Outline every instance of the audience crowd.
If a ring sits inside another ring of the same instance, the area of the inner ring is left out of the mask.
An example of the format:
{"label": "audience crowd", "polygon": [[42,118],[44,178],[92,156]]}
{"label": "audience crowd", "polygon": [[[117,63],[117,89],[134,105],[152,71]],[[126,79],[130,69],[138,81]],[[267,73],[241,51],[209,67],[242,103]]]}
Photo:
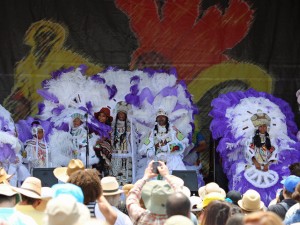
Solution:
{"label": "audience crowd", "polygon": [[130,225],[134,224],[145,225],[236,225],[285,225],[300,224],[300,163],[296,163],[290,166],[291,175],[282,180],[282,189],[277,191],[276,198],[267,205],[262,202],[260,192],[250,189],[243,193],[233,190],[226,193],[218,184],[211,182],[199,188],[198,193],[191,196],[191,191],[184,185],[184,181],[180,178],[170,174],[168,167],[160,160],[157,168],[158,174],[153,169],[153,160],[149,163],[142,178],[133,184],[127,184],[121,187],[116,177],[108,176],[102,178],[96,169],[85,169],[82,162],[78,159],[72,159],[67,167],[55,168],[54,174],[60,182],[50,187],[42,187],[42,181],[35,177],[28,177],[20,187],[10,186],[9,181],[12,176],[2,169],[0,175],[0,225],[68,225],[103,224]]}

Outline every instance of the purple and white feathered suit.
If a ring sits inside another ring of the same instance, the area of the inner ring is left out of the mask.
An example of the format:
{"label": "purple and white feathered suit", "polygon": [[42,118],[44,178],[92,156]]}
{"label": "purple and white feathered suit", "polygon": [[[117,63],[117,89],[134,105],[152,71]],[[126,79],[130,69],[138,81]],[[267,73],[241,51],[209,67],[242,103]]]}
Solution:
{"label": "purple and white feathered suit", "polygon": [[15,125],[8,111],[0,105],[0,149],[1,147],[0,156],[0,165],[5,169],[8,174],[15,174],[11,177],[10,182],[11,185],[16,186],[19,184],[17,183],[23,181],[29,176],[30,176],[29,172],[26,167],[22,163],[22,158],[20,152],[22,148],[22,144],[16,135]]}
{"label": "purple and white feathered suit", "polygon": [[[210,127],[214,139],[219,139],[219,143],[217,149],[222,159],[223,169],[227,176],[229,181],[229,189],[239,191],[244,194],[248,189],[255,189],[260,193],[262,201],[267,204],[275,197],[277,189],[282,188],[281,180],[289,174],[288,166],[293,163],[299,161],[300,155],[300,143],[298,143],[296,137],[297,127],[294,121],[294,116],[288,103],[267,93],[259,92],[252,89],[245,92],[240,91],[223,94],[212,101],[213,108],[209,115],[213,117]],[[250,148],[256,128],[254,125],[253,117],[258,112],[268,115],[270,119],[268,130],[271,143],[276,151],[269,155],[266,163],[270,164],[267,171],[256,169],[251,160],[255,153]]]}

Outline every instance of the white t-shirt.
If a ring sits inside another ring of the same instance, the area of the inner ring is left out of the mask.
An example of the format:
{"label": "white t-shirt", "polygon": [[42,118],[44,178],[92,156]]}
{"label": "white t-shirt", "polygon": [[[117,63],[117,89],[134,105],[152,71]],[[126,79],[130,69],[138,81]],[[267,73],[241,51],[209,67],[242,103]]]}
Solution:
{"label": "white t-shirt", "polygon": [[[117,219],[114,225],[133,225],[133,224],[128,215],[125,214],[115,207],[113,205],[112,207],[117,213]],[[99,220],[103,222],[106,221],[106,220],[102,213],[97,205],[96,204],[95,211],[95,217]]]}

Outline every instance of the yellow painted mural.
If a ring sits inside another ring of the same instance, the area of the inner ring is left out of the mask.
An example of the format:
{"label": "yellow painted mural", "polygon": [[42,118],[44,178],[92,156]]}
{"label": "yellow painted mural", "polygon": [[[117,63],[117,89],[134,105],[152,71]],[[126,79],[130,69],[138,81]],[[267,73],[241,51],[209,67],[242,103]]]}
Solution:
{"label": "yellow painted mural", "polygon": [[64,46],[66,40],[68,36],[68,32],[67,28],[60,24],[47,20],[42,20],[32,24],[25,34],[25,44],[31,47],[29,54],[17,63],[14,75],[14,86],[10,95],[4,100],[4,106],[11,112],[15,120],[23,119],[30,115],[34,115],[37,111],[37,104],[42,100],[36,91],[41,88],[41,82],[46,79],[50,78],[51,72],[64,68],[68,68],[72,66],[77,67],[82,64],[89,66],[85,74],[92,75],[104,70],[102,66],[97,64],[91,63],[89,58],[78,53]]}

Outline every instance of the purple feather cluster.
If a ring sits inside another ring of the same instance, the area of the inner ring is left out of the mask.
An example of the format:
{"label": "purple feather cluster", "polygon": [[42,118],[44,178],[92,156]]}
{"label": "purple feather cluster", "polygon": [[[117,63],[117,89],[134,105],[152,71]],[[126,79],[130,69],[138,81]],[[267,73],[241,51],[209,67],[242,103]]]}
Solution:
{"label": "purple feather cluster", "polygon": [[[250,189],[256,189],[261,195],[261,199],[267,205],[271,199],[275,198],[276,192],[277,189],[282,188],[282,184],[280,182],[284,176],[289,176],[289,171],[288,166],[293,163],[300,161],[300,144],[297,140],[296,135],[298,130],[294,119],[294,115],[288,103],[267,93],[262,92],[258,92],[253,89],[250,89],[244,92],[240,91],[219,95],[220,96],[212,101],[213,108],[209,115],[214,118],[211,123],[210,128],[212,135],[215,140],[219,139],[219,143],[216,150],[218,151],[222,159],[223,169],[228,177],[230,190],[235,189],[243,193]],[[279,159],[277,163],[270,165],[270,169],[276,171],[279,176],[279,181],[274,186],[267,188],[258,188],[249,183],[244,176],[244,171],[238,174],[235,172],[238,164],[241,163],[246,163],[242,149],[244,148],[238,144],[229,149],[226,143],[239,143],[240,138],[235,138],[231,131],[230,122],[226,115],[226,108],[233,107],[240,103],[241,100],[250,97],[262,97],[268,99],[279,107],[282,113],[286,116],[286,120],[288,135],[296,143],[290,143],[289,148],[291,149],[281,149],[279,153]],[[230,156],[234,153],[235,159]]]}

